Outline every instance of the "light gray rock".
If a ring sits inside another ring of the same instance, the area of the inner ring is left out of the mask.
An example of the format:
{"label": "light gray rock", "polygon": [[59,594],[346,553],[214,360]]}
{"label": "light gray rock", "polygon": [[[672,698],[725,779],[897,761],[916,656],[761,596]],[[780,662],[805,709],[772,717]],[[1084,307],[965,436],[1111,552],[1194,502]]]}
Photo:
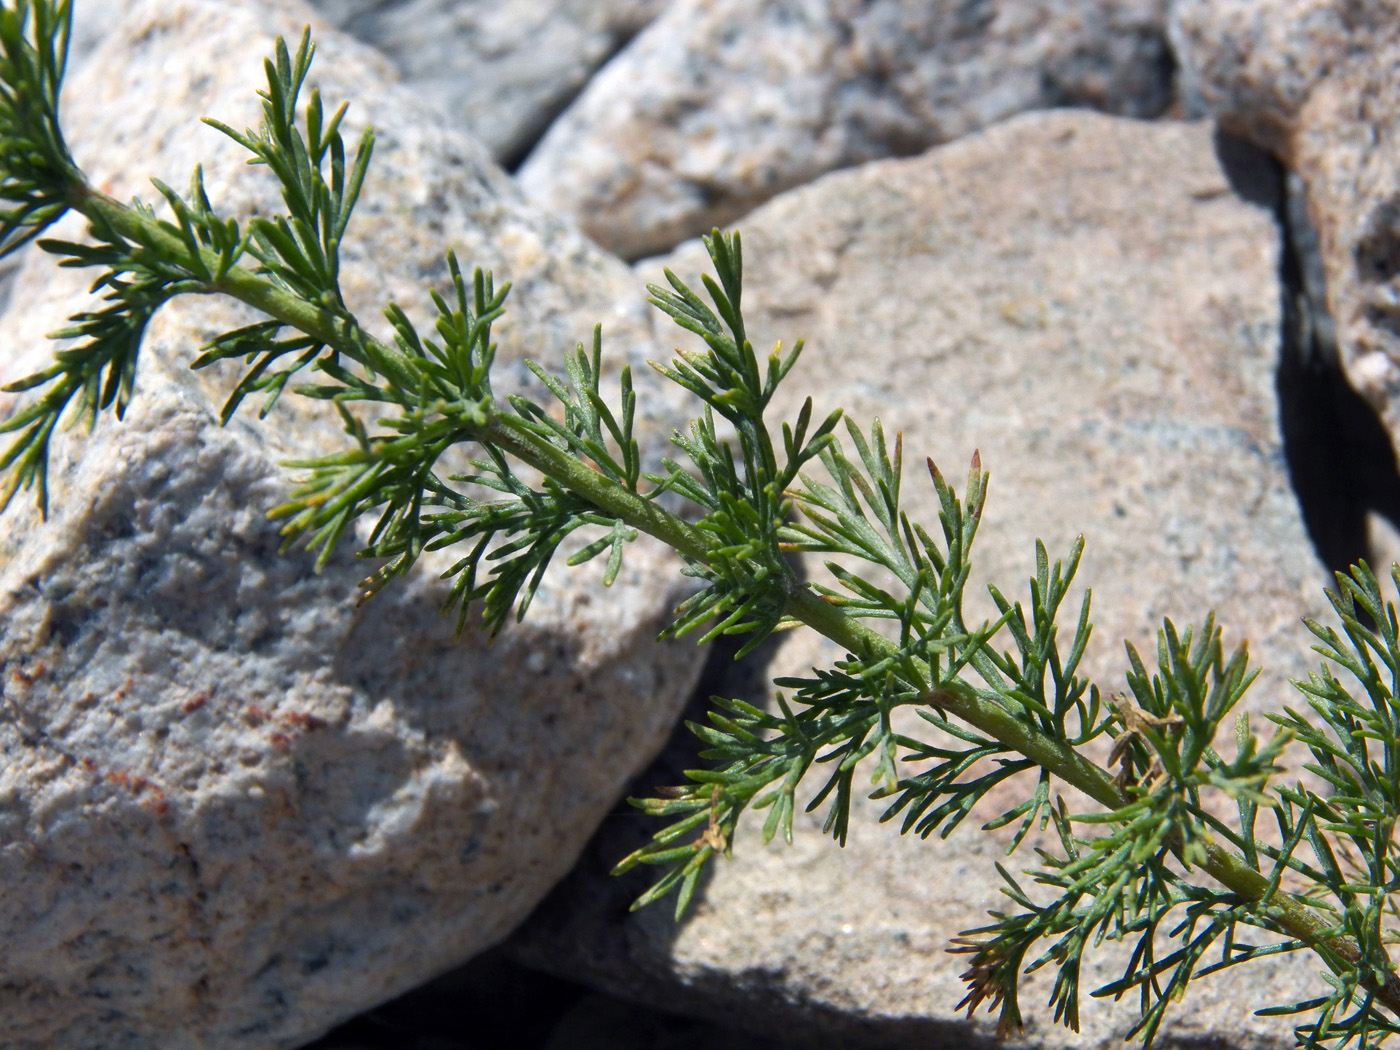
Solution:
{"label": "light gray rock", "polygon": [[[1236,197],[1205,124],[1147,123],[1066,111],[1021,116],[914,159],[874,163],[780,196],[743,223],[747,330],[758,345],[805,336],[807,349],[774,407],[774,418],[792,418],[803,395],[815,395],[817,419],[834,406],[903,434],[906,465],[932,457],[956,484],[975,448],[992,475],[974,561],[975,612],[991,614],[983,580],[1025,601],[1038,536],[1060,557],[1079,533],[1088,541],[1078,583],[1093,587],[1095,630],[1083,669],[1108,694],[1124,689],[1123,639],[1150,655],[1161,619],[1199,623],[1214,608],[1232,646],[1245,639],[1262,674],[1242,705],[1256,715],[1299,700],[1287,683],[1315,665],[1301,617],[1322,612],[1325,576],[1304,533],[1280,448],[1272,378],[1280,337],[1277,230],[1270,211]],[[881,804],[861,801],[845,851],[820,835],[821,814],[800,821],[795,847],[761,845],[758,821],[742,825],[732,859],[717,863],[692,915],[677,926],[664,905],[627,916],[623,904],[640,886],[606,887],[602,873],[654,829],[610,821],[584,863],[511,942],[516,957],[631,994],[828,1046],[924,1047],[993,1039],[994,1020],[957,1014],[964,961],[944,953],[951,938],[1004,904],[995,870],[1010,836],[976,831],[974,818],[945,841],[900,840],[895,825],[877,826]],[[1158,1046],[1292,1046],[1287,1024],[1251,1016],[1252,1008],[1320,993],[1313,961],[1295,957],[1233,978],[1200,981],[1158,1039]],[[1029,1025],[1019,1046],[1119,1047],[1136,1005],[1086,1002],[1079,1036],[1056,1027],[1044,1006],[1052,974],[1042,970],[1021,996]],[[839,652],[793,631],[743,681],[707,683],[715,693],[745,695],[762,679],[829,665]],[[923,470],[910,465],[903,492],[912,520],[933,522],[937,505]],[[663,264],[690,280],[706,263],[695,242],[637,269],[655,280]],[[1085,973],[1086,990],[1119,975],[1120,956]]]}
{"label": "light gray rock", "polygon": [[[52,464],[53,512],[45,523],[22,495],[0,525],[0,1007],[7,1049],[289,1048],[499,942],[566,870],[630,776],[662,743],[698,667],[694,646],[652,644],[677,596],[675,562],[655,545],[635,543],[615,586],[603,591],[595,569],[561,574],[541,591],[526,623],[509,628],[494,646],[438,615],[446,551],[406,582],[357,610],[353,541],[317,576],[306,553],[278,554],[278,529],[264,514],[288,492],[287,456],[331,451],[346,440],[328,414],[285,402],[265,426],[243,415],[221,430],[216,417],[234,374],[189,372],[193,351],[214,332],[252,318],[230,305],[180,302],[161,312],[144,343],[138,392],[122,424],[105,417],[91,438],[80,427],[56,438]],[[320,51],[312,76],[330,101],[354,97],[350,126],[378,125],[377,159],[344,251],[345,294],[369,323],[391,296],[426,324],[429,286],[446,289],[445,248],[516,281],[516,309],[499,331],[503,386],[516,385],[525,354],[550,361],[603,320],[615,364],[654,353],[642,295],[633,275],[570,228],[531,209],[484,152],[395,85],[385,60],[317,23]],[[262,64],[275,30],[295,36],[312,16],[303,8],[200,0],[151,0],[113,33],[69,88],[68,129],[75,154],[97,184],[117,195],[156,199],[146,174],[183,186],[196,159],[205,161],[210,197],[232,214],[281,209],[267,174],[196,118],[210,112],[236,126],[255,123]],[[53,351],[42,335],[83,304],[92,275],[30,259],[4,326],[3,382],[35,370]],[[644,421],[650,440],[676,423],[665,415]]]}
{"label": "light gray rock", "polygon": [[70,74],[74,73],[117,27],[139,0],[104,0],[103,3],[79,3],[74,5],[75,13],[70,40],[68,67]]}
{"label": "light gray rock", "polygon": [[1085,104],[1132,116],[1156,116],[1171,99],[1171,63],[1165,38],[1165,0],[927,2],[923,0],[677,0],[592,80],[584,94],[560,117],[522,167],[518,177],[529,195],[557,213],[571,215],[596,241],[628,258],[658,252],[716,224],[724,225],[772,196],[829,171],[876,158],[912,154],[1026,109]]}
{"label": "light gray rock", "polygon": [[1227,127],[1270,148],[1299,176],[1317,241],[1338,354],[1351,382],[1383,415],[1393,436],[1400,431],[1400,186],[1399,86],[1393,73],[1400,58],[1400,6],[1392,0],[1364,0],[1355,3],[1272,0],[1262,3],[1224,3],[1178,0],[1173,15],[1173,38],[1181,58],[1184,77],[1205,110]]}
{"label": "light gray rock", "polygon": [[528,148],[558,112],[579,92],[592,73],[662,9],[666,0],[393,0],[387,3],[364,0],[312,0],[324,16],[342,28],[383,51],[418,94],[438,104],[454,126],[467,131],[485,143],[497,158],[509,163]]}

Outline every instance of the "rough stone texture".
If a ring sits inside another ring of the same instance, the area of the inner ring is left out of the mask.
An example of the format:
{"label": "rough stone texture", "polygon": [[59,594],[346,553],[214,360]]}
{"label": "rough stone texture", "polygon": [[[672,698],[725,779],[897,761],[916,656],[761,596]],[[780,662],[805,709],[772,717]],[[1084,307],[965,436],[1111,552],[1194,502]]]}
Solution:
{"label": "rough stone texture", "polygon": [[1171,63],[1165,38],[1165,0],[1058,0],[965,2],[814,0],[677,0],[595,78],[525,162],[519,177],[528,194],[558,213],[570,215],[597,241],[628,258],[667,249],[684,238],[732,220],[776,194],[834,169],[881,157],[913,154],[1028,108],[1082,104],[1139,117],[1162,112],[1171,97]]}
{"label": "rough stone texture", "polygon": [[[1123,689],[1123,639],[1150,653],[1163,616],[1185,624],[1217,610],[1230,646],[1245,638],[1263,673],[1243,705],[1257,714],[1297,700],[1286,682],[1314,666],[1301,616],[1321,613],[1323,575],[1300,521],[1280,449],[1272,376],[1279,342],[1278,236],[1270,211],[1237,197],[1204,124],[1146,124],[1072,111],[1022,116],[915,159],[871,164],[781,196],[744,221],[746,324],[757,342],[806,336],[808,348],[773,413],[790,419],[802,395],[815,394],[818,416],[837,404],[902,434],[910,473],[903,492],[913,520],[933,520],[935,499],[918,465],[928,453],[954,481],[977,447],[993,479],[973,572],[1023,599],[1038,536],[1059,556],[1081,532],[1088,544],[1078,581],[1094,588],[1095,631],[1084,669],[1108,693]],[[950,938],[1001,904],[994,867],[1008,839],[963,827],[948,841],[900,841],[894,826],[876,826],[879,804],[861,802],[846,851],[821,837],[819,816],[800,821],[795,847],[760,845],[756,821],[741,828],[733,860],[717,864],[692,916],[677,926],[664,906],[627,917],[624,901],[639,885],[606,886],[602,872],[654,828],[609,821],[585,863],[511,942],[517,957],[630,994],[828,1045],[924,1046],[992,1042],[992,1021],[955,1014],[962,960],[943,954]],[[1157,1045],[1291,1046],[1286,1023],[1252,1017],[1246,1008],[1316,993],[1311,961],[1298,957],[1249,974],[1198,984]],[[1134,1012],[1131,1004],[1086,1003],[1078,1037],[1054,1026],[1044,1006],[1050,979],[1043,971],[1021,996],[1030,1024],[1023,1046],[1117,1047]],[[800,673],[840,655],[794,631],[745,680],[714,683],[714,691],[744,695],[771,675]],[[663,264],[690,279],[706,262],[696,242],[637,268],[653,280]],[[1267,158],[1256,171],[1235,163],[1235,181],[1249,197],[1269,197]],[[1108,963],[1085,975],[1090,988],[1118,974]]]}
{"label": "rough stone texture", "polygon": [[383,50],[417,94],[438,104],[454,125],[483,141],[497,157],[507,162],[519,157],[581,89],[593,72],[662,9],[666,0],[402,0],[312,0],[325,17],[362,40]]}
{"label": "rough stone texture", "polygon": [[1400,6],[1392,0],[1272,0],[1266,3],[1216,3],[1203,0],[1177,0],[1172,30],[1186,80],[1201,107],[1229,128],[1272,149],[1300,176],[1318,243],[1339,356],[1354,386],[1382,412],[1393,435],[1400,426],[1400,187],[1400,82],[1394,74],[1400,59]]}
{"label": "rough stone texture", "polygon": [[[659,747],[696,672],[695,647],[652,645],[677,592],[656,581],[677,578],[671,558],[639,542],[610,592],[591,574],[562,574],[540,594],[527,622],[490,646],[475,632],[458,641],[436,609],[445,587],[426,571],[357,610],[353,586],[366,570],[343,550],[318,577],[305,553],[279,556],[277,528],[263,514],[287,492],[285,457],[340,448],[345,439],[328,415],[286,402],[265,427],[244,416],[220,430],[216,416],[234,376],[188,371],[194,349],[219,327],[248,322],[248,313],[219,304],[177,303],[160,314],[145,343],[139,390],[124,422],[61,434],[52,455],[53,515],[44,523],[22,496],[0,526],[0,990],[6,1048],[264,1048],[297,1046],[337,1021],[415,985],[501,939],[567,869],[632,772]],[[499,329],[503,385],[517,381],[525,354],[551,360],[604,320],[615,363],[655,352],[635,277],[568,227],[531,209],[484,152],[395,85],[385,60],[317,23],[320,52],[312,76],[331,102],[353,94],[352,126],[378,125],[377,161],[344,253],[345,293],[369,322],[389,296],[426,321],[426,287],[446,288],[445,247],[515,280],[517,310]],[[93,180],[116,195],[153,197],[146,174],[180,186],[203,159],[211,198],[235,214],[281,208],[265,172],[196,118],[210,112],[237,126],[256,122],[255,90],[274,30],[295,35],[313,15],[294,6],[161,0],[141,6],[85,65],[69,92],[68,139]],[[31,258],[4,326],[8,347],[0,382],[31,372],[52,354],[41,335],[85,303],[86,274],[63,271]],[[667,416],[646,421],[648,433],[675,425]]]}
{"label": "rough stone texture", "polygon": [[1372,32],[1395,14],[1396,6],[1389,0],[1173,0],[1170,16],[1170,34],[1178,65],[1179,90],[1187,108],[1199,114],[1210,113],[1237,134],[1244,134],[1277,151],[1286,153],[1296,117],[1315,85],[1328,76],[1354,46],[1356,32]]}

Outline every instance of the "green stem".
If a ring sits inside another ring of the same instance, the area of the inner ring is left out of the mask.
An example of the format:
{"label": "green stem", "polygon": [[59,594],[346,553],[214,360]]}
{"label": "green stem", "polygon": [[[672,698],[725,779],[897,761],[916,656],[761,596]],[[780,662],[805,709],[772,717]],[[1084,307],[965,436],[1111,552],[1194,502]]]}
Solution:
{"label": "green stem", "polygon": [[[418,385],[414,367],[402,352],[381,342],[364,331],[355,320],[320,307],[244,267],[233,264],[206,292],[228,294],[286,325],[335,348],[357,362],[395,380],[402,387],[411,389]],[[84,184],[73,189],[69,204],[97,225],[108,227],[128,240],[147,247],[161,257],[182,260],[189,270],[195,271],[186,242],[168,226]],[[217,272],[219,256],[203,246],[197,252],[207,271]]]}
{"label": "green stem", "polygon": [[608,479],[571,454],[535,434],[520,420],[512,416],[495,415],[479,434],[479,440],[496,445],[516,458],[540,471],[629,525],[658,539],[685,557],[698,562],[706,561],[711,546],[702,532],[654,502]]}
{"label": "green stem", "polygon": [[[704,563],[710,547],[704,533],[644,497],[613,482],[509,415],[496,415],[478,435],[640,531],[658,539],[691,560]],[[234,266],[208,291],[225,293],[314,338],[410,388],[416,385],[415,367],[402,352],[371,337],[353,320],[318,307],[246,268]],[[925,699],[1023,755],[1109,809],[1119,808],[1127,801],[1110,773],[1083,757],[1068,744],[1040,732],[999,703],[979,697],[971,688],[941,687]],[[895,657],[898,647],[801,584],[792,586],[785,611],[860,658]],[[72,193],[71,205],[90,219],[168,258],[189,259],[189,246],[167,226],[83,184]],[[1368,966],[1356,941],[1327,932],[1331,925],[1295,896],[1280,890],[1270,899],[1271,916],[1281,928],[1316,951],[1336,970],[1339,961],[1360,970]],[[1210,842],[1201,869],[1241,897],[1260,901],[1268,890],[1269,880],[1232,852]],[[1400,979],[1392,972],[1375,992],[1385,1007],[1400,1015]],[[200,254],[210,272],[217,268],[217,254],[202,248]]]}
{"label": "green stem", "polygon": [[[1370,976],[1371,963],[1365,959],[1357,942],[1350,937],[1328,932],[1334,925],[1321,917],[1296,896],[1280,890],[1270,898],[1270,918],[1290,934],[1318,953],[1337,974],[1348,966],[1362,975],[1363,984],[1375,992],[1379,1001],[1393,1013],[1400,1014],[1400,976],[1391,971],[1378,986]],[[1247,864],[1237,855],[1215,842],[1209,842],[1206,848],[1206,861],[1200,865],[1204,871],[1236,893],[1249,900],[1261,900],[1267,891],[1270,880]]]}
{"label": "green stem", "polygon": [[[693,560],[704,562],[707,551],[704,534],[653,503],[612,482],[573,457],[505,418],[489,425],[489,437],[511,453],[628,524],[659,539]],[[1112,775],[1064,742],[1040,732],[1002,705],[978,696],[972,689],[943,687],[925,699],[1030,759],[1109,809],[1118,809],[1128,802]],[[887,659],[898,654],[896,646],[805,586],[793,587],[784,611],[861,658]],[[1356,941],[1327,931],[1331,925],[1294,895],[1277,889],[1270,900],[1271,917],[1288,933],[1319,953],[1331,965],[1339,959],[1360,971],[1368,966]],[[1244,899],[1261,900],[1268,891],[1270,880],[1229,849],[1210,841],[1201,869]],[[1381,1003],[1400,1015],[1400,980],[1393,972],[1376,991]]]}

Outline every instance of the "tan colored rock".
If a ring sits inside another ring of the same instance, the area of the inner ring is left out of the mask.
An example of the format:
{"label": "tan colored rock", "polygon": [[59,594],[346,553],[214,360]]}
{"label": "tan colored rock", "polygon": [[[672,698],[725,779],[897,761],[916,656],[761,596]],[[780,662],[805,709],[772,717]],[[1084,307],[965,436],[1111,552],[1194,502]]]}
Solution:
{"label": "tan colored rock", "polygon": [[[913,159],[871,164],[774,199],[744,222],[746,327],[759,347],[804,335],[808,347],[774,408],[775,418],[792,418],[803,395],[815,395],[818,416],[836,406],[903,434],[907,469],[903,498],[913,521],[935,521],[935,497],[919,465],[929,454],[956,483],[975,448],[991,473],[989,502],[974,555],[975,613],[991,612],[981,581],[1025,601],[1037,536],[1059,557],[1080,533],[1088,540],[1078,583],[1093,588],[1095,630],[1083,669],[1108,694],[1124,689],[1124,638],[1151,656],[1161,619],[1198,623],[1214,608],[1232,646],[1245,639],[1262,674],[1242,705],[1256,716],[1300,700],[1287,682],[1315,666],[1302,616],[1322,612],[1324,577],[1299,518],[1280,449],[1272,378],[1280,337],[1276,226],[1270,212],[1236,197],[1204,124],[1149,124],[1066,111],[1022,116]],[[974,818],[945,840],[900,840],[896,826],[875,824],[882,805],[861,801],[844,852],[820,834],[821,815],[800,820],[795,847],[759,843],[759,820],[742,825],[732,860],[717,863],[692,915],[676,926],[664,905],[622,919],[621,899],[640,887],[604,888],[601,874],[648,832],[613,822],[579,870],[512,942],[517,956],[610,988],[798,1039],[909,1049],[993,1038],[994,1020],[960,1015],[962,958],[944,954],[951,938],[1005,904],[993,864],[1004,857],[1008,834],[977,832]],[[1254,1018],[1251,1009],[1321,993],[1313,960],[1297,957],[1195,985],[1156,1045],[1292,1046],[1287,1022]],[[1042,970],[1021,997],[1030,1024],[1019,1046],[1105,1048],[1121,1046],[1136,1003],[1085,1002],[1079,1036],[1056,1027],[1044,1006],[1052,974]],[[767,664],[711,691],[748,696],[756,678],[804,672],[841,655],[801,631],[785,634]],[[697,243],[637,268],[654,280],[663,264],[690,280],[706,263]],[[1120,974],[1121,955],[1085,973],[1085,992]],[[1064,632],[1071,630],[1078,598],[1068,602]]]}
{"label": "tan colored rock", "polygon": [[528,195],[557,213],[569,215],[599,243],[628,258],[658,252],[717,224],[724,225],[771,197],[829,171],[876,158],[912,154],[1026,109],[1086,104],[1133,116],[1156,116],[1171,99],[1171,62],[1165,40],[1165,0],[937,2],[898,0],[859,4],[853,0],[677,0],[598,75],[528,157],[518,176]]}
{"label": "tan colored rock", "polygon": [[[523,623],[490,647],[476,630],[454,640],[453,621],[438,614],[446,554],[358,610],[353,539],[317,576],[306,553],[279,554],[277,525],[264,516],[288,491],[288,454],[327,453],[346,441],[331,417],[287,400],[262,427],[246,412],[222,430],[216,420],[234,373],[188,371],[195,349],[214,332],[252,319],[246,310],[182,301],[164,309],[145,340],[137,394],[123,423],[104,417],[93,436],[68,430],[54,443],[51,518],[44,523],[23,495],[0,522],[0,999],[6,1048],[290,1048],[500,941],[565,871],[627,781],[663,741],[697,670],[694,646],[653,644],[678,594],[675,561],[653,544],[635,543],[612,590],[600,588],[597,568],[552,577]],[[384,60],[317,24],[320,52],[311,77],[330,101],[353,97],[352,127],[378,126],[377,161],[344,250],[345,294],[379,332],[378,309],[392,296],[426,324],[428,287],[446,288],[445,248],[516,281],[515,311],[500,328],[502,386],[520,386],[525,355],[551,362],[603,320],[615,364],[654,355],[641,292],[627,268],[527,204],[484,152],[395,85]],[[212,199],[231,213],[281,209],[268,175],[197,118],[210,112],[236,126],[255,123],[262,65],[276,30],[296,36],[311,13],[285,4],[152,0],[121,25],[69,86],[67,118],[72,150],[95,181],[117,195],[156,199],[146,174],[181,187],[201,159]],[[4,381],[31,372],[53,353],[43,335],[84,304],[91,277],[31,258],[5,321]],[[644,424],[653,443],[677,421],[656,407]]]}

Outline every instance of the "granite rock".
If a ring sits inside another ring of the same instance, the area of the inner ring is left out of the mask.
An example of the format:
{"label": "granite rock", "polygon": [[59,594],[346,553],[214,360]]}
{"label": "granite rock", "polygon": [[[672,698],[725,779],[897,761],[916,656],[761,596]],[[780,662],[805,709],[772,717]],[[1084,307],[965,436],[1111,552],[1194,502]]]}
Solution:
{"label": "granite rock", "polygon": [[1359,3],[1310,0],[1173,0],[1168,27],[1178,64],[1179,89],[1185,106],[1196,115],[1212,114],[1227,128],[1281,153],[1287,153],[1293,124],[1312,90],[1355,45],[1357,32],[1370,33],[1396,10],[1389,0],[1363,0]]}
{"label": "granite rock", "polygon": [[1355,388],[1383,415],[1392,435],[1400,431],[1400,189],[1400,83],[1394,75],[1400,59],[1400,6],[1392,0],[1341,2],[1314,0],[1270,0],[1264,3],[1208,3],[1203,0],[1178,0],[1173,13],[1173,38],[1197,106],[1230,129],[1272,149],[1297,176],[1316,238],[1324,287],[1322,295],[1328,344],[1322,351],[1337,356]]}
{"label": "granite rock", "polygon": [[[1302,617],[1322,612],[1324,576],[1299,516],[1282,453],[1273,384],[1280,334],[1279,241],[1272,211],[1240,197],[1276,198],[1279,174],[1265,155],[1213,137],[1208,124],[1148,124],[1076,111],[1023,115],[913,159],[873,163],[780,196],[744,221],[746,326],[758,345],[805,336],[807,351],[774,403],[774,418],[792,418],[803,395],[816,396],[816,418],[834,406],[903,434],[906,466],[930,455],[956,484],[975,448],[991,473],[990,494],[974,558],[973,614],[991,614],[983,581],[1025,601],[1037,536],[1059,557],[1081,533],[1088,543],[1077,583],[1092,587],[1095,630],[1083,669],[1108,694],[1124,689],[1123,640],[1150,654],[1161,619],[1197,623],[1215,609],[1231,646],[1245,640],[1262,674],[1242,705],[1256,715],[1298,700],[1287,682],[1314,666]],[[821,814],[800,820],[794,847],[761,845],[757,822],[741,825],[732,860],[717,862],[692,914],[677,925],[664,905],[628,915],[624,903],[648,881],[606,886],[604,871],[654,829],[609,821],[582,864],[509,943],[514,957],[626,994],[827,1046],[994,1045],[993,1020],[959,1015],[961,960],[944,954],[950,940],[1002,903],[994,867],[1008,844],[1007,833],[978,833],[974,818],[947,840],[900,840],[895,825],[878,826],[879,803],[860,801],[845,851],[821,836]],[[1257,966],[1243,1002],[1238,980],[1202,980],[1158,1037],[1158,1046],[1289,1047],[1288,1025],[1244,1009],[1318,993],[1312,961],[1297,957]],[[1017,1046],[1120,1046],[1136,1004],[1085,1003],[1079,1036],[1056,1027],[1044,1007],[1051,976],[1042,970],[1021,996],[1029,1024]],[[829,645],[794,631],[769,650],[763,663],[707,683],[708,691],[770,700],[769,677],[804,672],[840,656]],[[912,520],[932,520],[937,506],[923,471],[911,468],[902,492]],[[706,264],[698,243],[637,267],[650,280],[665,266],[689,279]],[[1117,976],[1112,957],[1084,975],[1089,988]],[[674,784],[674,768],[648,776]]]}
{"label": "granite rock", "polygon": [[[331,415],[286,400],[263,426],[248,411],[221,430],[217,415],[236,375],[187,369],[195,349],[214,332],[252,319],[231,305],[180,301],[161,311],[144,342],[138,392],[124,419],[60,433],[52,453],[52,513],[45,522],[22,495],[0,526],[0,914],[0,1007],[6,1048],[265,1048],[298,1046],[343,1019],[424,981],[502,939],[570,865],[629,777],[662,743],[698,669],[694,646],[652,644],[679,592],[655,581],[677,578],[675,561],[654,544],[635,543],[615,586],[602,590],[596,571],[554,576],[526,619],[491,645],[474,629],[459,640],[438,612],[445,554],[361,609],[353,599],[364,570],[345,549],[318,576],[304,551],[281,556],[276,525],[264,513],[287,493],[286,457],[332,451],[346,440]],[[604,321],[614,364],[654,354],[643,298],[631,272],[567,226],[527,205],[486,153],[395,84],[389,63],[290,4],[151,0],[115,29],[68,86],[68,141],[94,182],[119,197],[155,198],[147,174],[181,186],[200,160],[215,204],[240,217],[281,208],[269,177],[197,117],[211,112],[236,127],[256,123],[261,64],[277,31],[294,37],[311,21],[320,47],[312,78],[330,101],[354,97],[348,129],[377,125],[376,162],[343,252],[345,292],[354,309],[382,333],[379,307],[394,297],[421,323],[430,320],[427,287],[446,288],[445,247],[514,281],[516,309],[499,328],[502,386],[523,388],[525,355],[549,361]],[[89,301],[85,276],[36,257],[19,276],[0,381],[30,373],[53,353],[42,335]],[[651,443],[676,423],[662,412],[642,422]],[[57,234],[82,234],[68,219]]]}
{"label": "granite rock", "polygon": [[628,258],[653,253],[735,218],[773,196],[831,170],[882,157],[913,154],[1025,109],[1084,104],[1143,118],[1159,114],[1171,99],[1171,61],[1165,37],[1165,0],[1098,0],[1088,3],[1057,0],[965,2],[815,0],[677,0],[596,76],[576,102],[555,122],[518,172],[528,195],[558,213],[572,216],[596,241]]}
{"label": "granite rock", "polygon": [[386,54],[416,93],[436,103],[453,124],[480,139],[505,163],[517,158],[535,141],[555,115],[577,95],[594,71],[663,9],[665,0],[393,0],[387,3],[364,0],[312,0],[326,18]]}

